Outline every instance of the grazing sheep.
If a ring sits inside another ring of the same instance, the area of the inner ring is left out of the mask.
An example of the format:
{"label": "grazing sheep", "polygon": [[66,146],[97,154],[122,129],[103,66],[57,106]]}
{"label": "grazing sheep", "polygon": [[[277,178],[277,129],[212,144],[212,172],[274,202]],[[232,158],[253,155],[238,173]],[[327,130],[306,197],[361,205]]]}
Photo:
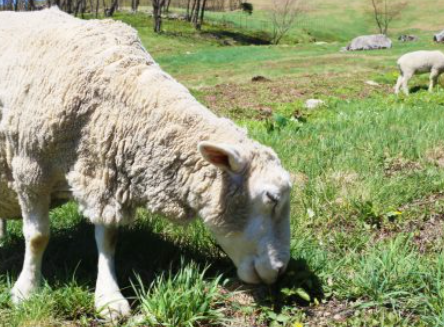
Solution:
{"label": "grazing sheep", "polygon": [[415,74],[427,73],[430,72],[430,80],[429,91],[432,92],[434,85],[436,85],[439,76],[444,70],[444,54],[440,51],[417,51],[408,53],[400,57],[397,62],[400,72],[395,89],[395,93],[398,94],[401,87],[406,95],[409,95],[408,82]]}
{"label": "grazing sheep", "polygon": [[96,306],[109,318],[129,314],[130,308],[117,283],[114,266],[117,226],[132,223],[136,208],[143,207],[179,223],[186,223],[199,216],[236,265],[239,277],[249,283],[273,283],[286,268],[290,257],[290,177],[272,150],[248,138],[245,132],[227,119],[219,118],[196,101],[189,91],[160,69],[143,47],[134,30],[123,23],[111,20],[80,20],[54,9],[30,13],[0,12],[0,186],[0,218],[22,218],[26,247],[23,269],[12,290],[13,301],[19,302],[27,298],[37,288],[41,273],[42,256],[49,239],[49,208],[57,202],[70,199],[77,201],[82,212],[95,226],[95,236],[99,253],[98,274],[95,295]]}

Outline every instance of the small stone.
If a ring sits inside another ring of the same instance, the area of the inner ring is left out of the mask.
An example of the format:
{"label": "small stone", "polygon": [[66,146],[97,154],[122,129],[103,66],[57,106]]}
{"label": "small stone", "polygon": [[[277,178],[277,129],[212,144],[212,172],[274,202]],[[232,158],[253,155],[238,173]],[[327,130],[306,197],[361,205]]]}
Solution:
{"label": "small stone", "polygon": [[367,80],[366,82],[365,80],[365,84],[372,86],[379,86],[380,84],[376,82],[371,80]]}
{"label": "small stone", "polygon": [[323,100],[317,99],[307,99],[305,103],[305,108],[308,109],[315,109],[326,104],[325,103]]}

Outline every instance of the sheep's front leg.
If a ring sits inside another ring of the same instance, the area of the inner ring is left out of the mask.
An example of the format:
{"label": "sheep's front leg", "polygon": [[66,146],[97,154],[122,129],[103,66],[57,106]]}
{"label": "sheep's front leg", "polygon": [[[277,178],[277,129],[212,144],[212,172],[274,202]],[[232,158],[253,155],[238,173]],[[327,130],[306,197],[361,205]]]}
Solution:
{"label": "sheep's front leg", "polygon": [[12,299],[14,303],[18,303],[29,298],[32,293],[38,288],[41,278],[41,268],[43,255],[49,240],[50,231],[49,226],[49,197],[44,196],[31,198],[21,195],[20,200],[22,209],[23,225],[23,232],[25,240],[25,254],[23,267],[19,277],[12,290]]}
{"label": "sheep's front leg", "polygon": [[6,220],[0,218],[0,239],[1,239],[7,235],[7,224]]}
{"label": "sheep's front leg", "polygon": [[439,71],[435,70],[432,70],[430,76],[429,92],[432,92],[434,87],[437,83],[439,75]]}
{"label": "sheep's front leg", "polygon": [[408,83],[409,81],[413,76],[413,74],[411,73],[404,73],[403,76],[402,83],[401,81],[403,92],[406,94],[404,95],[409,95]]}
{"label": "sheep's front leg", "polygon": [[402,82],[403,78],[401,74],[398,78],[395,88],[395,94],[399,94],[399,92]]}
{"label": "sheep's front leg", "polygon": [[117,281],[115,271],[115,264],[114,260],[117,237],[117,229],[113,227],[107,227],[103,225],[95,225],[95,236],[99,254],[98,271],[98,275],[95,294],[95,306],[97,311],[103,316],[111,320],[119,319],[119,317],[130,315],[130,307],[128,302],[121,293]]}

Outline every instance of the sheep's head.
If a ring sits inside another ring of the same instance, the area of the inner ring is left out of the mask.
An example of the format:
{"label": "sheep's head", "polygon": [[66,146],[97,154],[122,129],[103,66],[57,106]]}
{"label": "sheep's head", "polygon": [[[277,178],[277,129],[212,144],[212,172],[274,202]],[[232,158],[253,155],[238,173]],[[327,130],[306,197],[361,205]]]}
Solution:
{"label": "sheep's head", "polygon": [[237,267],[238,277],[248,283],[258,283],[262,282],[270,284],[276,281],[279,275],[284,272],[288,264],[290,257],[290,194],[291,186],[289,174],[283,168],[275,153],[269,148],[259,145],[248,147],[206,142],[200,142],[199,150],[204,159],[221,170],[222,179],[208,206],[208,211],[214,214],[203,218],[213,233],[218,242]]}

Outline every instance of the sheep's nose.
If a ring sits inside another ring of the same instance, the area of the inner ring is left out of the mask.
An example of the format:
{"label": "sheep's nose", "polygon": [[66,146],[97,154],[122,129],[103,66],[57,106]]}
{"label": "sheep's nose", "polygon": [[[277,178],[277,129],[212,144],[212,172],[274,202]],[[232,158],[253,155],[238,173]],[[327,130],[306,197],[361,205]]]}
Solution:
{"label": "sheep's nose", "polygon": [[285,266],[284,262],[279,262],[275,264],[275,267],[274,267],[277,272],[278,276],[282,275],[285,271]]}

